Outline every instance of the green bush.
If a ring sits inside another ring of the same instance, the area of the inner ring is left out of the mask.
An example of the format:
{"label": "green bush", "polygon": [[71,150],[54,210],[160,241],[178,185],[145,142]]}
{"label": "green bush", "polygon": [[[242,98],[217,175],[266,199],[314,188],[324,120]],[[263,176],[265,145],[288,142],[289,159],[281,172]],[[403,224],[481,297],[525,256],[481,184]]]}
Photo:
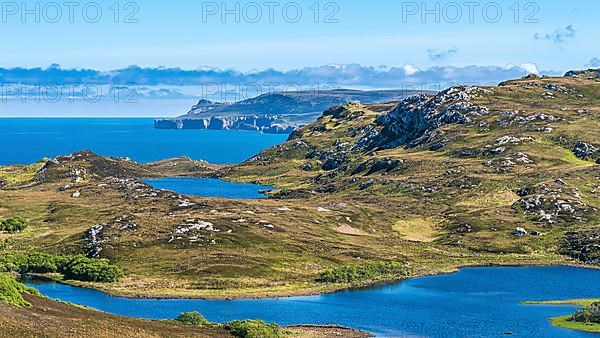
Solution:
{"label": "green bush", "polygon": [[117,267],[110,264],[107,260],[97,259],[92,259],[81,255],[75,256],[56,256],[40,253],[31,253],[27,254],[4,254],[0,255],[0,272],[10,272],[23,274],[30,273],[53,273],[57,272],[61,273],[67,278],[83,281],[100,282],[114,282],[119,280],[123,275],[122,271]]}
{"label": "green bush", "polygon": [[22,295],[23,293],[39,295],[39,293],[37,290],[27,287],[21,283],[11,276],[4,274],[0,274],[0,301],[13,306],[18,307],[31,306],[31,304],[24,299]]}
{"label": "green bush", "polygon": [[236,337],[241,338],[278,338],[284,336],[280,326],[276,324],[268,324],[263,321],[255,320],[245,320],[243,321],[234,321],[224,324],[224,328],[230,332]]}
{"label": "green bush", "polygon": [[110,264],[108,260],[100,259],[91,259],[81,255],[79,255],[66,260],[67,261],[62,262],[61,271],[65,276],[65,277],[82,281],[101,282],[117,282],[123,275],[122,271],[117,267]]}
{"label": "green bush", "polygon": [[32,253],[27,255],[24,263],[21,268],[21,273],[54,273],[58,271],[56,263],[55,257],[47,254],[39,253]]}
{"label": "green bush", "polygon": [[327,270],[320,275],[317,281],[323,283],[341,283],[350,284],[373,281],[397,278],[407,275],[406,269],[402,263],[395,262],[371,261],[359,265],[345,266]]}
{"label": "green bush", "polygon": [[584,323],[593,323],[600,324],[600,302],[596,302],[582,310],[576,311],[571,318],[571,321],[579,322]]}
{"label": "green bush", "polygon": [[29,224],[27,219],[19,217],[14,217],[3,220],[0,224],[0,231],[4,231],[9,233],[13,233],[20,232],[27,228],[28,224]]}
{"label": "green bush", "polygon": [[195,325],[206,325],[211,324],[203,315],[198,312],[183,312],[174,320],[188,324]]}

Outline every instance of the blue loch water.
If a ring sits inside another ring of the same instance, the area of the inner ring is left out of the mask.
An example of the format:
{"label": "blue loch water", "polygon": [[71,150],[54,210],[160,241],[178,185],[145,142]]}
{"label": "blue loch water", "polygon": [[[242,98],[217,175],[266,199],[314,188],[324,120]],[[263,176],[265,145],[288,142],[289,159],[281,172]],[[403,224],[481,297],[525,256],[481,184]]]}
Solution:
{"label": "blue loch water", "polygon": [[168,190],[187,195],[205,197],[227,198],[234,199],[260,199],[268,196],[260,191],[274,190],[273,187],[254,184],[229,182],[217,179],[207,178],[162,178],[158,179],[146,179],[141,181],[155,188]]}
{"label": "blue loch water", "polygon": [[1,118],[0,123],[0,165],[34,163],[45,157],[52,157],[68,154],[82,150],[90,150],[101,155],[116,157],[128,157],[138,162],[149,162],[169,158],[184,156],[219,164],[230,164],[239,163],[266,148],[284,142],[288,136],[245,131],[185,130],[161,130],[153,128],[153,119],[145,118]]}
{"label": "blue loch water", "polygon": [[98,291],[51,283],[28,283],[49,297],[91,307],[111,313],[134,317],[157,319],[171,319],[186,311],[200,311],[211,321],[222,322],[238,319],[260,319],[285,325],[302,323],[313,324],[334,323],[371,332],[383,337],[507,337],[509,333],[514,337],[598,337],[593,334],[557,328],[550,325],[547,318],[571,314],[577,307],[570,306],[522,305],[521,302],[531,300],[554,300],[598,297],[600,293],[600,270],[565,267],[507,267],[503,268],[466,268],[452,274],[412,279],[393,284],[358,290],[352,290],[317,296],[269,299],[227,300],[160,300],[115,298]]}

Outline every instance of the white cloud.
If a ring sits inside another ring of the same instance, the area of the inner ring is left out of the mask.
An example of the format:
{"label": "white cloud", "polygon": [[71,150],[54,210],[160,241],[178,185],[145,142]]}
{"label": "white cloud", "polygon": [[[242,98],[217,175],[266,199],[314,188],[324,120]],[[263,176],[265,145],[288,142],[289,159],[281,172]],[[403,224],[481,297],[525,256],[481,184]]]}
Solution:
{"label": "white cloud", "polygon": [[524,70],[528,72],[530,74],[534,74],[539,75],[539,70],[536,64],[532,63],[524,63],[519,66],[519,67]]}
{"label": "white cloud", "polygon": [[416,74],[418,71],[419,73],[419,69],[414,66],[410,64],[405,64],[403,67],[403,69],[406,75],[409,76]]}

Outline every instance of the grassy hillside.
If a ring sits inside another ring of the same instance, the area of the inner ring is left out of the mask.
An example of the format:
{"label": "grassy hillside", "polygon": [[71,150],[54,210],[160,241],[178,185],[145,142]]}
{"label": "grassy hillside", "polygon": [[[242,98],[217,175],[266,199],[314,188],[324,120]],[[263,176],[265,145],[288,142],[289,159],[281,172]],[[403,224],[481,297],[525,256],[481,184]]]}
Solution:
{"label": "grassy hillside", "polygon": [[[0,234],[3,249],[12,252],[40,251],[55,254],[84,254],[108,259],[122,269],[126,276],[118,283],[86,284],[112,293],[135,296],[244,297],[318,293],[385,280],[452,271],[463,265],[514,264],[598,264],[600,256],[596,248],[600,239],[600,165],[596,164],[600,155],[600,82],[582,75],[578,78],[526,78],[487,88],[455,88],[438,94],[414,97],[397,104],[351,104],[329,109],[318,121],[294,133],[288,142],[263,152],[239,166],[217,167],[183,158],[142,165],[121,159],[104,158],[85,152],[52,160],[38,169],[8,167],[0,169],[5,184],[0,193],[0,217],[26,217],[30,227],[18,234]],[[135,180],[141,177],[157,177],[170,175],[214,176],[237,181],[257,182],[279,187],[268,200],[233,200],[198,198],[157,190]],[[331,282],[319,277],[329,270],[352,276]],[[373,273],[369,266],[399,266],[403,268]]]}

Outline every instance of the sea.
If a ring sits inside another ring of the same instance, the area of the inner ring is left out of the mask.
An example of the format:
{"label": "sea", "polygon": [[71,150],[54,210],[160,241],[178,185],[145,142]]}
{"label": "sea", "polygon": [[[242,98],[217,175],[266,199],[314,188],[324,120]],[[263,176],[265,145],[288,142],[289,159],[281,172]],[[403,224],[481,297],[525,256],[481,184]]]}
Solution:
{"label": "sea", "polygon": [[249,131],[200,130],[155,130],[152,118],[0,118],[0,165],[19,164],[30,164],[48,158],[84,150],[90,150],[96,154],[113,157],[126,157],[138,162],[150,162],[168,158],[186,156],[196,160],[203,160],[217,164],[235,164],[240,163],[267,148],[283,142],[287,139],[287,135],[266,134]]}

